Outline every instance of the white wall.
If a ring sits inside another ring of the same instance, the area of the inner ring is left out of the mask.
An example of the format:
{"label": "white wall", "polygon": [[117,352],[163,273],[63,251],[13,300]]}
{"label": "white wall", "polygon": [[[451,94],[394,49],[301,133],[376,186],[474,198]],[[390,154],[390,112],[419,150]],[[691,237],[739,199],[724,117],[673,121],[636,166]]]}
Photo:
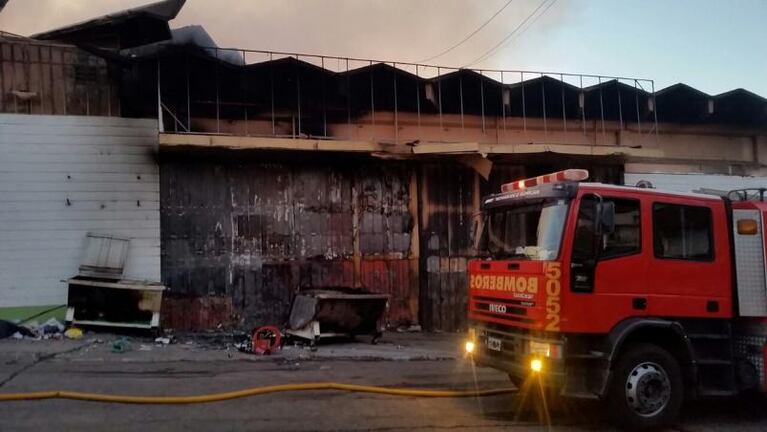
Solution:
{"label": "white wall", "polygon": [[624,173],[624,184],[634,186],[639,180],[647,180],[651,182],[655,188],[662,190],[666,190],[682,192],[689,192],[696,189],[703,188],[729,191],[735,189],[767,187],[767,177],[752,177],[725,175],[697,174],[671,174],[649,173]]}
{"label": "white wall", "polygon": [[97,117],[27,115],[0,114],[0,307],[49,305],[66,303],[66,285],[60,281],[77,274],[87,232],[106,233],[131,238],[124,277],[160,280],[159,170],[156,160],[158,137],[156,120]]}

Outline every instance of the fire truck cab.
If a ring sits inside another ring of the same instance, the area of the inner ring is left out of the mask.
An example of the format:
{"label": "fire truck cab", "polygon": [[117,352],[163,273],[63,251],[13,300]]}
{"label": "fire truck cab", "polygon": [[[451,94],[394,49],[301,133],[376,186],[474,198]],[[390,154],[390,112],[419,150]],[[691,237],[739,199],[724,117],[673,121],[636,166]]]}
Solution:
{"label": "fire truck cab", "polygon": [[608,412],[619,425],[632,428],[654,428],[674,420],[684,399],[711,396],[730,396],[746,390],[765,390],[765,360],[767,356],[767,295],[764,218],[767,207],[763,189],[734,191],[724,195],[666,192],[646,187],[631,187],[582,182],[589,176],[586,170],[569,170],[506,184],[500,193],[484,197],[476,232],[477,258],[469,263],[469,331],[465,349],[475,363],[505,371],[518,386],[533,377],[565,397],[601,399],[611,406]]}

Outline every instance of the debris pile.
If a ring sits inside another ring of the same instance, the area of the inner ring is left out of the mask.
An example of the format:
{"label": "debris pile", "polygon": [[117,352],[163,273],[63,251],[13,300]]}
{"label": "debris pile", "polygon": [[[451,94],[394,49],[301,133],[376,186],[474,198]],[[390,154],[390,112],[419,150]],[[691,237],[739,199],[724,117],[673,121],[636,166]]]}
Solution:
{"label": "debris pile", "polygon": [[81,329],[74,327],[67,329],[65,325],[55,318],[51,318],[40,325],[37,321],[15,322],[0,320],[0,339],[11,337],[15,339],[30,339],[37,340],[60,339],[66,338],[69,339],[80,339],[84,336]]}

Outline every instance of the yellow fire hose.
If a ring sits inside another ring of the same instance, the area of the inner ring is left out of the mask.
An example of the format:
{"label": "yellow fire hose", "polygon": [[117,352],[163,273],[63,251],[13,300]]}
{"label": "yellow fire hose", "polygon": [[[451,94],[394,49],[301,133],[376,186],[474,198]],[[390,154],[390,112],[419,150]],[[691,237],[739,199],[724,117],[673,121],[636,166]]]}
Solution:
{"label": "yellow fire hose", "polygon": [[31,400],[56,399],[66,399],[99,402],[135,404],[193,404],[214,402],[281,392],[330,390],[381,394],[394,396],[440,398],[483,397],[514,393],[516,389],[508,388],[485,390],[469,390],[465,391],[443,390],[427,390],[370,386],[328,382],[326,383],[309,383],[280,385],[257,387],[235,391],[193,396],[140,396],[118,395],[65,391],[47,391],[20,393],[8,393],[0,394],[0,402]]}

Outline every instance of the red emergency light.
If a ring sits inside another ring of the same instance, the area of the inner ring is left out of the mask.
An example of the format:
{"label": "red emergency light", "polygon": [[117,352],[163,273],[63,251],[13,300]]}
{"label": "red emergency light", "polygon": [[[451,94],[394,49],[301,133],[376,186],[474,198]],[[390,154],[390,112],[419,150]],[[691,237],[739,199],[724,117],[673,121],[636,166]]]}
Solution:
{"label": "red emergency light", "polygon": [[588,170],[582,169],[568,169],[565,170],[532,178],[525,179],[504,184],[500,187],[502,192],[508,192],[523,189],[530,187],[537,186],[542,184],[566,181],[581,181],[586,180],[589,176]]}

